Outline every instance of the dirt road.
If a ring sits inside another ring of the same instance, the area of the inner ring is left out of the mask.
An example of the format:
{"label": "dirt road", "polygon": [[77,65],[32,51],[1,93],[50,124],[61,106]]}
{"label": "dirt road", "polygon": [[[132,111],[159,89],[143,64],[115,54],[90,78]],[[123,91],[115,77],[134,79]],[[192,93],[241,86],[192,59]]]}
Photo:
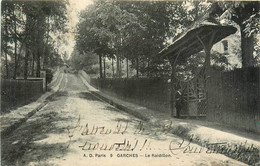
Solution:
{"label": "dirt road", "polygon": [[163,165],[210,165],[214,166],[229,165],[244,165],[244,164],[220,154],[211,153],[205,148],[192,143],[192,141],[184,140],[166,131],[168,126],[170,126],[170,122],[165,122],[158,126],[153,124],[144,122],[134,117],[115,108],[92,95],[79,77],[73,74],[65,73],[59,87],[59,91],[52,96],[48,98],[49,103],[24,123],[20,127],[10,134],[6,136],[2,136],[2,166],[21,166],[26,165],[30,166],[37,165],[83,166],[102,165]]}

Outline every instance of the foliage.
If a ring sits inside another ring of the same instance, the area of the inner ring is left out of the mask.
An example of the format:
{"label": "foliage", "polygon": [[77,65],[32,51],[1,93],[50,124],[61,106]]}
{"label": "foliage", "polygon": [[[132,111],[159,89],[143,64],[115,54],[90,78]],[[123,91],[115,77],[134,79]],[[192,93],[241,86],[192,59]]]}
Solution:
{"label": "foliage", "polygon": [[[213,2],[191,1],[167,1],[162,2],[148,1],[132,1],[122,2],[118,1],[114,2],[108,1],[95,1],[94,4],[86,8],[81,14],[80,21],[78,25],[78,32],[76,50],[83,55],[83,51],[88,52],[94,52],[93,56],[116,58],[117,64],[116,68],[122,70],[121,63],[125,58],[127,61],[126,71],[128,71],[128,62],[130,68],[134,68],[139,75],[143,77],[151,77],[170,76],[171,66],[168,59],[163,59],[157,56],[158,52],[166,46],[172,43],[183,31],[188,29],[190,25],[199,20],[203,15],[208,14],[209,20],[215,23],[224,18],[220,15],[224,13],[231,16],[226,18],[238,22],[242,29],[242,38],[248,38],[259,31],[259,2]],[[188,77],[192,76],[201,65],[203,56],[194,55],[184,62],[180,62],[177,67],[181,73],[186,73]],[[215,52],[212,56],[213,67],[221,70],[225,70],[229,67],[228,58]],[[99,63],[100,72],[102,73],[101,57]],[[242,39],[241,43],[246,43]],[[248,42],[248,45],[253,44]]]}
{"label": "foliage", "polygon": [[140,63],[144,63],[142,72],[144,72],[149,62],[163,47],[163,43],[165,40],[165,34],[169,28],[169,22],[167,6],[167,2],[116,2],[98,1],[81,13],[81,19],[78,25],[77,47],[76,47],[80,52],[93,50],[96,54],[109,57],[109,58],[120,57],[117,61],[120,61],[125,58],[129,59],[134,67]]}
{"label": "foliage", "polygon": [[242,63],[243,67],[248,67],[256,65],[257,60],[256,62],[253,55],[254,49],[254,44],[255,46],[254,40],[255,34],[259,34],[259,30],[260,22],[259,18],[260,14],[260,2],[256,1],[247,2],[245,1],[238,1],[236,2],[217,2],[217,4],[221,7],[217,11],[217,13],[221,13],[218,15],[221,15],[227,19],[230,20],[234,21],[235,23],[239,25],[241,34],[241,41]]}
{"label": "foliage", "polygon": [[83,52],[82,54],[80,53],[75,49],[74,50],[72,53],[71,58],[69,62],[72,67],[77,70],[83,70],[87,72],[88,73],[98,73],[98,71],[95,71],[95,69],[94,65],[98,63],[98,56],[93,52]]}
{"label": "foliage", "polygon": [[[1,17],[2,21],[1,28],[1,33],[2,46],[1,52],[2,57],[5,61],[5,65],[0,67],[5,67],[6,72],[5,77],[11,77],[15,78],[23,73],[25,79],[29,75],[27,74],[35,75],[35,71],[34,67],[36,67],[36,76],[39,76],[39,71],[47,66],[49,67],[60,64],[60,60],[56,45],[60,42],[62,34],[67,31],[66,24],[67,20],[66,15],[66,10],[68,3],[65,1],[6,1],[2,1],[1,9],[2,13]],[[23,71],[20,73],[17,71]],[[58,60],[54,62],[53,60]]]}
{"label": "foliage", "polygon": [[120,40],[117,38],[119,33],[125,28],[125,24],[126,24],[134,20],[134,16],[122,10],[112,2],[98,1],[92,5],[82,12],[80,16],[80,21],[78,25],[78,35],[76,39],[77,43],[77,48],[80,52],[93,50],[95,53],[105,55],[112,56],[116,48],[120,46]]}
{"label": "foliage", "polygon": [[238,2],[218,2],[218,4],[221,8],[218,10],[224,10],[222,11],[218,11],[218,13],[221,13],[226,12],[225,14],[227,19],[230,19],[234,21],[239,25],[241,26],[243,32],[245,32],[247,37],[251,36],[252,34],[260,32],[259,31],[259,24],[260,26],[259,20],[260,10],[259,12],[260,6],[260,2],[256,1],[252,2],[236,1]]}

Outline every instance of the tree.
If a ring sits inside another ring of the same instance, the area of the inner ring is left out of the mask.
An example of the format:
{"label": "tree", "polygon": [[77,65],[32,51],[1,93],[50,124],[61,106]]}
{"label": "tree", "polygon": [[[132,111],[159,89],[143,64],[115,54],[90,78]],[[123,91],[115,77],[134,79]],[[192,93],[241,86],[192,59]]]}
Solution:
{"label": "tree", "polygon": [[112,59],[112,69],[114,69],[113,64],[113,59],[116,58],[116,71],[117,77],[121,77],[121,61],[126,60],[127,73],[126,74],[128,77],[129,60],[131,63],[131,67],[136,68],[136,76],[159,76],[161,72],[163,76],[168,74],[165,73],[169,72],[169,61],[164,59],[160,59],[157,55],[160,50],[166,46],[171,39],[170,36],[174,36],[176,37],[188,26],[206,13],[212,3],[196,2],[125,2],[119,2],[96,1],[93,5],[88,7],[81,15],[80,23],[78,24],[77,49],[82,55],[83,51],[87,52],[91,50],[99,56],[100,77],[104,76],[102,63],[107,57]]}
{"label": "tree", "polygon": [[96,72],[93,66],[98,63],[98,56],[93,52],[83,52],[82,54],[78,51],[75,49],[74,49],[71,55],[69,62],[72,67],[77,70],[83,70],[87,72],[87,73],[91,73]]}
{"label": "tree", "polygon": [[260,6],[260,2],[256,1],[250,2],[246,2],[241,1],[237,2],[220,2],[216,3],[218,4],[220,8],[215,12],[219,15],[223,14],[224,15],[229,19],[233,21],[239,25],[240,26],[241,40],[242,62],[242,67],[247,67],[254,66],[256,62],[255,62],[253,54],[254,50],[254,35],[258,33],[259,33],[260,19],[259,20],[260,10],[259,12]]}
{"label": "tree", "polygon": [[[76,46],[80,53],[92,51],[99,56],[100,74],[101,79],[103,77],[102,68],[102,57],[114,58],[115,54],[117,58],[117,70],[119,69],[120,55],[120,49],[122,45],[122,32],[126,24],[132,23],[135,19],[134,15],[129,13],[126,11],[120,9],[116,4],[112,2],[100,1],[96,1],[93,5],[89,6],[86,10],[81,13],[81,19],[78,25],[78,34],[76,38]],[[117,74],[120,75],[118,71]]]}
{"label": "tree", "polygon": [[166,35],[169,30],[169,26],[170,18],[169,16],[171,12],[169,9],[169,4],[173,2],[118,2],[119,6],[124,10],[126,10],[130,13],[134,14],[137,18],[137,22],[127,27],[127,33],[123,42],[123,48],[122,50],[126,56],[127,59],[130,59],[132,63],[135,67],[137,73],[136,76],[138,77],[140,71],[143,76],[149,75],[151,70],[146,69],[151,67],[151,63],[155,63],[154,59],[159,51],[163,48],[164,43],[166,39]]}
{"label": "tree", "polygon": [[[51,33],[54,33],[60,35],[66,31],[66,10],[67,2],[63,1],[54,1],[50,2],[38,1],[2,1],[2,20],[4,20],[3,24],[1,24],[2,32],[2,47],[1,52],[3,52],[6,57],[6,76],[9,77],[10,69],[13,71],[13,79],[16,79],[17,74],[18,71],[22,71],[25,79],[28,77],[28,73],[29,73],[31,69],[32,76],[34,73],[34,64],[36,61],[36,75],[39,76],[41,68],[45,66],[47,62],[45,60],[51,50],[48,49],[53,47],[48,43],[53,40],[57,41],[61,39],[58,37],[52,40]],[[31,68],[28,66],[31,65]]]}

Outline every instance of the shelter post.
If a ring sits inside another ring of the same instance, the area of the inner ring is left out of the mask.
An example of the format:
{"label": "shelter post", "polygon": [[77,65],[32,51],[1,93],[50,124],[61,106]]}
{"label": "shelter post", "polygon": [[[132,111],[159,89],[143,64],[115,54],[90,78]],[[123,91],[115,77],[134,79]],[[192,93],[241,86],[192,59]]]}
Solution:
{"label": "shelter post", "polygon": [[170,95],[170,107],[171,115],[172,117],[176,115],[175,108],[176,102],[175,95],[176,97],[175,83],[176,81],[174,76],[175,72],[175,67],[173,61],[171,64],[172,68],[170,87],[171,92],[170,93],[171,97]]}
{"label": "shelter post", "polygon": [[218,31],[213,31],[210,37],[210,39],[208,43],[204,42],[197,34],[197,37],[201,44],[204,50],[205,54],[205,61],[204,65],[205,69],[205,73],[206,79],[209,78],[210,74],[210,52],[213,46],[214,42],[213,42],[215,38],[215,36],[217,32]]}

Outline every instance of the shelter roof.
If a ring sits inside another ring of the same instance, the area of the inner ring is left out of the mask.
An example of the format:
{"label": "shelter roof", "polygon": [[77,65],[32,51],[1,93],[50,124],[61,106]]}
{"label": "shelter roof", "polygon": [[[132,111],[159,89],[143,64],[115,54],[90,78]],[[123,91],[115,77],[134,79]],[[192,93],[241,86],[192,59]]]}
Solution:
{"label": "shelter roof", "polygon": [[235,27],[231,26],[224,26],[222,25],[204,21],[197,24],[195,24],[189,29],[184,32],[170,45],[159,52],[159,56],[165,57],[166,56],[169,58],[173,58],[179,54],[180,54],[180,57],[185,58],[189,57],[189,56],[194,54],[203,50],[203,47],[199,39],[199,38],[206,44],[210,42],[212,34],[216,33],[212,41],[213,45],[214,44],[220,41],[224,38],[236,32],[237,30]]}

